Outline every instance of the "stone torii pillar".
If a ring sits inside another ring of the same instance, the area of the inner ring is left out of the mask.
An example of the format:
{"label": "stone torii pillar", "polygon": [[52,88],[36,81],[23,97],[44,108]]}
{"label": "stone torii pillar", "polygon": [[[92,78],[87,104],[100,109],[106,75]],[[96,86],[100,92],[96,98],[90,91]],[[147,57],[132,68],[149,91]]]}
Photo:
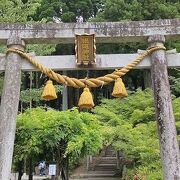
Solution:
{"label": "stone torii pillar", "polygon": [[[156,117],[158,129],[160,146],[160,151],[162,162],[164,180],[179,180],[180,178],[180,153],[177,139],[177,135],[174,116],[172,106],[172,102],[171,98],[170,87],[168,78],[167,65],[166,55],[164,50],[160,50],[153,52],[151,55],[151,70],[152,84],[154,92],[154,96],[156,113]],[[154,35],[149,37],[148,42],[150,43],[150,47],[155,46],[163,45],[165,41],[165,37],[161,35]]]}
{"label": "stone torii pillar", "polygon": [[[0,180],[9,180],[10,178],[12,160],[14,143],[15,134],[16,126],[16,118],[18,110],[19,98],[21,82],[21,58],[18,54],[10,52],[7,56],[6,61],[5,76],[2,96],[0,110]],[[17,48],[23,50],[24,50],[25,45],[24,41],[23,41],[17,37],[13,37],[9,39],[8,38],[7,44],[8,48]]]}

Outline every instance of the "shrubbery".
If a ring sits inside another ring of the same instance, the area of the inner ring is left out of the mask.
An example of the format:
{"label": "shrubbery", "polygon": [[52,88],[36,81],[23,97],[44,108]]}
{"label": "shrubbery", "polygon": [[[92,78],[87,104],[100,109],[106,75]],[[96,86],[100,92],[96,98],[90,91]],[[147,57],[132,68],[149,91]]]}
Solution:
{"label": "shrubbery", "polygon": [[[134,166],[129,168],[124,178],[128,180],[133,178],[136,175],[142,179],[155,180],[162,179],[162,169],[161,165],[159,145],[155,117],[155,111],[154,109],[152,92],[148,89],[144,91],[137,90],[137,92],[130,96],[124,99],[116,99],[108,100],[106,99],[102,100],[102,104],[94,109],[95,114],[97,115],[98,119],[104,123],[105,129],[109,129],[108,131],[106,130],[106,139],[118,150],[123,150],[127,158],[130,158],[134,160]],[[174,98],[173,103],[175,116],[176,120],[177,130],[180,131],[180,98]]]}

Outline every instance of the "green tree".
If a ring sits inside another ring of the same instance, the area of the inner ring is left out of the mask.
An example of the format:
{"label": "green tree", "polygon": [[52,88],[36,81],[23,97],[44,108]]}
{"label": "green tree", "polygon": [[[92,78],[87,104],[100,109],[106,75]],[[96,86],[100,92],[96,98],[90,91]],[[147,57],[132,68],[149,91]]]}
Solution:
{"label": "green tree", "polygon": [[49,23],[49,21],[53,21],[53,18],[59,18],[59,23],[60,21],[65,22],[76,22],[76,18],[82,16],[85,22],[86,21],[91,17],[95,17],[100,8],[103,6],[103,0],[60,0],[61,1],[56,0],[50,1],[51,0],[46,0],[42,2],[40,7],[38,7],[36,14],[34,17],[34,20],[39,20],[46,19]]}
{"label": "green tree", "polygon": [[[0,22],[5,23],[24,23],[29,22],[33,23],[34,21],[32,18],[36,12],[38,7],[41,5],[41,0],[2,0],[0,4]],[[39,45],[33,44],[35,45],[27,45],[27,49],[26,50],[30,52],[35,52],[36,55],[47,55],[52,53],[55,49],[56,45],[48,44],[49,45],[43,44]],[[3,85],[3,78],[4,74],[2,73],[0,76],[0,94],[1,96]],[[26,86],[24,84],[28,84],[29,78],[26,78],[27,76],[23,74],[24,79],[23,77],[22,79],[23,83],[22,87]],[[7,49],[6,46],[2,45],[0,45],[0,52],[5,53]],[[33,90],[30,92],[40,93],[40,91],[38,92],[38,89],[34,90]],[[34,72],[33,71],[34,76],[38,76],[38,73]],[[25,88],[26,89],[28,87],[25,87]],[[22,91],[21,96],[23,93]],[[34,87],[37,88],[38,88],[39,87]],[[21,89],[24,90],[24,88]],[[27,89],[26,93],[28,91]]]}
{"label": "green tree", "polygon": [[104,11],[99,13],[96,18],[101,18],[103,21],[103,19],[107,21],[120,21],[125,20],[123,21],[132,20],[132,21],[139,20],[146,20],[159,19],[163,19],[178,18],[180,15],[180,5],[178,0],[173,1],[155,0],[144,0],[146,1],[139,0],[131,0],[133,1],[127,0],[106,0],[104,6]]}
{"label": "green tree", "polygon": [[31,0],[23,2],[24,1],[18,0],[1,0],[0,7],[0,22],[25,22],[30,21],[32,20],[31,16],[33,16],[35,14],[36,10],[40,5],[41,0]]}
{"label": "green tree", "polygon": [[80,113],[75,109],[70,110],[65,112],[61,112],[50,109],[46,111],[40,107],[35,109],[30,109],[19,115],[17,119],[17,125],[15,145],[14,156],[14,160],[15,164],[17,164],[24,159],[28,159],[31,158],[37,161],[39,157],[44,157],[46,160],[53,161],[53,158],[57,164],[57,175],[61,174],[65,180],[67,179],[68,173],[68,169],[69,160],[71,167],[78,162],[79,158],[83,157],[89,154],[95,154],[102,146],[102,137],[100,132],[101,126],[99,122],[94,115],[87,113]]}
{"label": "green tree", "polygon": [[[156,125],[155,118],[155,109],[154,109],[152,93],[149,89],[142,91],[138,90],[137,92],[130,96],[124,99],[111,99],[113,100],[103,99],[100,106],[95,107],[94,112],[99,120],[104,123],[105,129],[109,128],[109,131],[106,130],[106,138],[107,142],[112,144],[116,149],[124,152],[127,159],[131,159],[134,163],[134,166],[130,166],[127,173],[124,178],[128,180],[129,179],[133,179],[133,176],[137,175],[139,178],[152,180],[157,179],[162,179],[162,177],[159,145]],[[174,98],[173,103],[175,117],[176,121],[176,125],[178,133],[178,140],[180,136],[180,111],[179,107],[180,103],[180,98]]]}

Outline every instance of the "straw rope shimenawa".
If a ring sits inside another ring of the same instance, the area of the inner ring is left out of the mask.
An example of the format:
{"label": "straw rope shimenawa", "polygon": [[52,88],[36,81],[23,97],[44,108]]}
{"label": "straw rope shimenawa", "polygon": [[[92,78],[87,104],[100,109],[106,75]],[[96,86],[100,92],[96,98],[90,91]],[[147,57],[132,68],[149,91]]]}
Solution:
{"label": "straw rope shimenawa", "polygon": [[6,53],[13,52],[18,54],[22,57],[26,59],[33,65],[43,73],[47,75],[49,78],[54,80],[58,82],[75,88],[94,87],[99,87],[107,84],[114,81],[120,77],[124,75],[132,69],[139,63],[148,55],[157,50],[163,49],[161,50],[165,50],[167,49],[163,46],[156,46],[158,47],[153,47],[149,48],[136,58],[136,59],[126,66],[118,70],[116,70],[112,73],[101,77],[95,78],[87,78],[83,79],[71,78],[67,76],[59,74],[39,63],[34,59],[26,53],[18,49],[13,48],[9,48]]}

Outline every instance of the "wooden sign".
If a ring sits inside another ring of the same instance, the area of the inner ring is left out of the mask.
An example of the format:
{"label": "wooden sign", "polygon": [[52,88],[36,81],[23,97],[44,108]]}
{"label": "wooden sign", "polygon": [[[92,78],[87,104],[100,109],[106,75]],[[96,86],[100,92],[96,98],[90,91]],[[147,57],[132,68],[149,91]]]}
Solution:
{"label": "wooden sign", "polygon": [[96,53],[95,38],[95,34],[85,34],[81,35],[77,34],[75,36],[75,43],[76,59],[76,63],[79,65],[91,65],[96,63]]}

